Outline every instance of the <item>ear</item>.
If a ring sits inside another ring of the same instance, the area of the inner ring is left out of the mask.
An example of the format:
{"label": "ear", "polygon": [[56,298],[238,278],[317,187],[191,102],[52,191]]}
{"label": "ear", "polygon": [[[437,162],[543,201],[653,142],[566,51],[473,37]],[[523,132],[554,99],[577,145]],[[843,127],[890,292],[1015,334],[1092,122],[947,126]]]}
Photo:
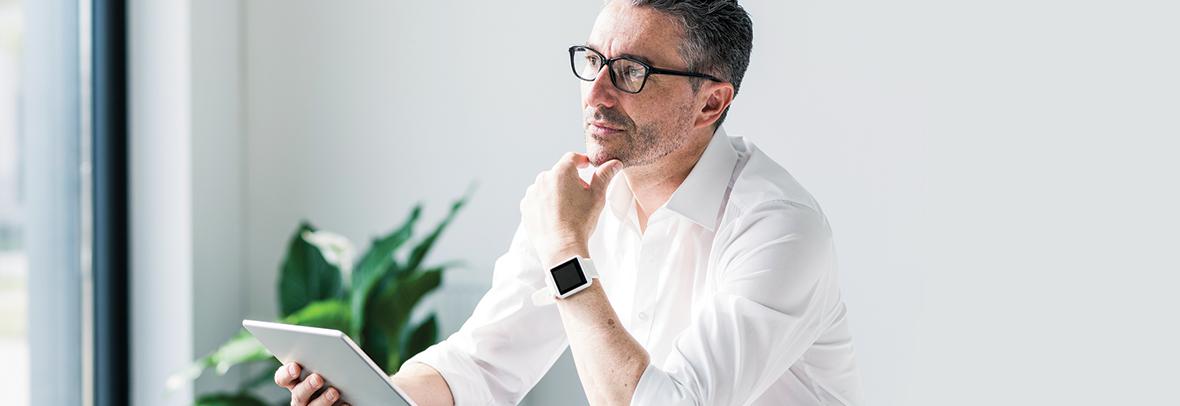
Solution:
{"label": "ear", "polygon": [[696,116],[694,123],[694,128],[699,128],[711,126],[720,118],[733,101],[735,93],[734,88],[730,83],[707,82],[701,87],[699,94],[698,105],[701,106]]}

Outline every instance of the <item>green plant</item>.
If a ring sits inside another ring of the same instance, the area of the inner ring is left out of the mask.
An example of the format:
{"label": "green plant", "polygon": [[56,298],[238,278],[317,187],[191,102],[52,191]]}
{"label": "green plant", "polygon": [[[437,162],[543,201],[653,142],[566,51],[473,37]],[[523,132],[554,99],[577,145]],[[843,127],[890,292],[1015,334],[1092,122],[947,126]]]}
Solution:
{"label": "green plant", "polygon": [[[351,245],[344,237],[317,230],[306,222],[301,223],[291,238],[278,277],[279,320],[284,323],[336,329],[346,332],[386,373],[395,373],[404,361],[438,341],[438,321],[433,313],[421,320],[411,320],[413,309],[423,297],[440,286],[443,270],[456,264],[450,263],[434,266],[424,266],[423,261],[441,234],[468,199],[467,194],[453,203],[447,215],[431,232],[411,246],[406,246],[421,215],[421,205],[416,205],[402,225],[388,234],[374,239],[370,247],[353,266],[351,259]],[[212,367],[218,375],[224,375],[233,367],[248,364],[267,364],[258,375],[246,380],[235,393],[206,394],[196,399],[196,404],[207,406],[260,405],[266,403],[250,392],[255,388],[271,382],[272,373],[279,365],[270,352],[245,331],[241,330],[220,347],[171,377],[168,384],[170,389],[197,378]],[[344,284],[346,273],[350,283]]]}

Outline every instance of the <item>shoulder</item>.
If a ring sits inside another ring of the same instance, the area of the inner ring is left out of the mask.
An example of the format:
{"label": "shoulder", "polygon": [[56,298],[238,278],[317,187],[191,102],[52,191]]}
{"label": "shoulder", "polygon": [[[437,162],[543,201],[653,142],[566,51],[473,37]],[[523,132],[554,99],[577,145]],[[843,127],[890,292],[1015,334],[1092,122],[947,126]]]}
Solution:
{"label": "shoulder", "polygon": [[725,289],[767,307],[790,314],[811,300],[815,294],[828,291],[836,265],[831,229],[826,218],[815,199],[781,166],[751,144],[734,142],[740,157],[724,213],[714,238],[712,257],[717,283]]}
{"label": "shoulder", "polygon": [[741,137],[732,137],[731,141],[739,156],[739,160],[726,204],[725,212],[720,229],[738,226],[749,226],[759,222],[768,222],[774,225],[797,230],[801,227],[815,231],[829,232],[828,222],[819,204],[813,197],[786,169],[767,155],[751,142]]}

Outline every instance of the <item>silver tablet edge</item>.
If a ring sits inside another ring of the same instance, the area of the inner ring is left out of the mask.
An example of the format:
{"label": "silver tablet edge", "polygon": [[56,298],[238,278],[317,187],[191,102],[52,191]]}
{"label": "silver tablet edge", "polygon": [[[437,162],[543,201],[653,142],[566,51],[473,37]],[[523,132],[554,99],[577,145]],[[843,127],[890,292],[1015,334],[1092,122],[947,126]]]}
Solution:
{"label": "silver tablet edge", "polygon": [[408,404],[412,406],[417,406],[415,402],[404,392],[399,388],[393,384],[388,375],[376,365],[374,361],[357,345],[351,339],[348,335],[338,330],[271,322],[244,319],[241,324],[248,330],[252,327],[268,328],[333,337],[339,338],[352,348],[355,354],[361,357],[372,370],[385,377],[384,381]]}

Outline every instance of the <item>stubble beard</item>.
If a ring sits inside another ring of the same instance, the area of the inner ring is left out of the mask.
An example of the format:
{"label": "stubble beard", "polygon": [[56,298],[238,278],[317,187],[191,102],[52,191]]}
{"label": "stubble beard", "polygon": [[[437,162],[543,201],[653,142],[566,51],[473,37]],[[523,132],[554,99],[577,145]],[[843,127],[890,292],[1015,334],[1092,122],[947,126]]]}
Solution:
{"label": "stubble beard", "polygon": [[[684,145],[689,126],[679,126],[668,123],[649,123],[642,125],[637,125],[628,117],[616,111],[608,109],[586,110],[585,121],[604,121],[610,125],[622,128],[621,132],[602,138],[592,133],[587,123],[585,140],[588,154],[592,165],[598,166],[612,159],[618,159],[624,168],[648,165],[670,154]],[[680,123],[690,118],[686,113],[689,108],[686,106],[678,110],[680,119],[671,121],[671,123]]]}

